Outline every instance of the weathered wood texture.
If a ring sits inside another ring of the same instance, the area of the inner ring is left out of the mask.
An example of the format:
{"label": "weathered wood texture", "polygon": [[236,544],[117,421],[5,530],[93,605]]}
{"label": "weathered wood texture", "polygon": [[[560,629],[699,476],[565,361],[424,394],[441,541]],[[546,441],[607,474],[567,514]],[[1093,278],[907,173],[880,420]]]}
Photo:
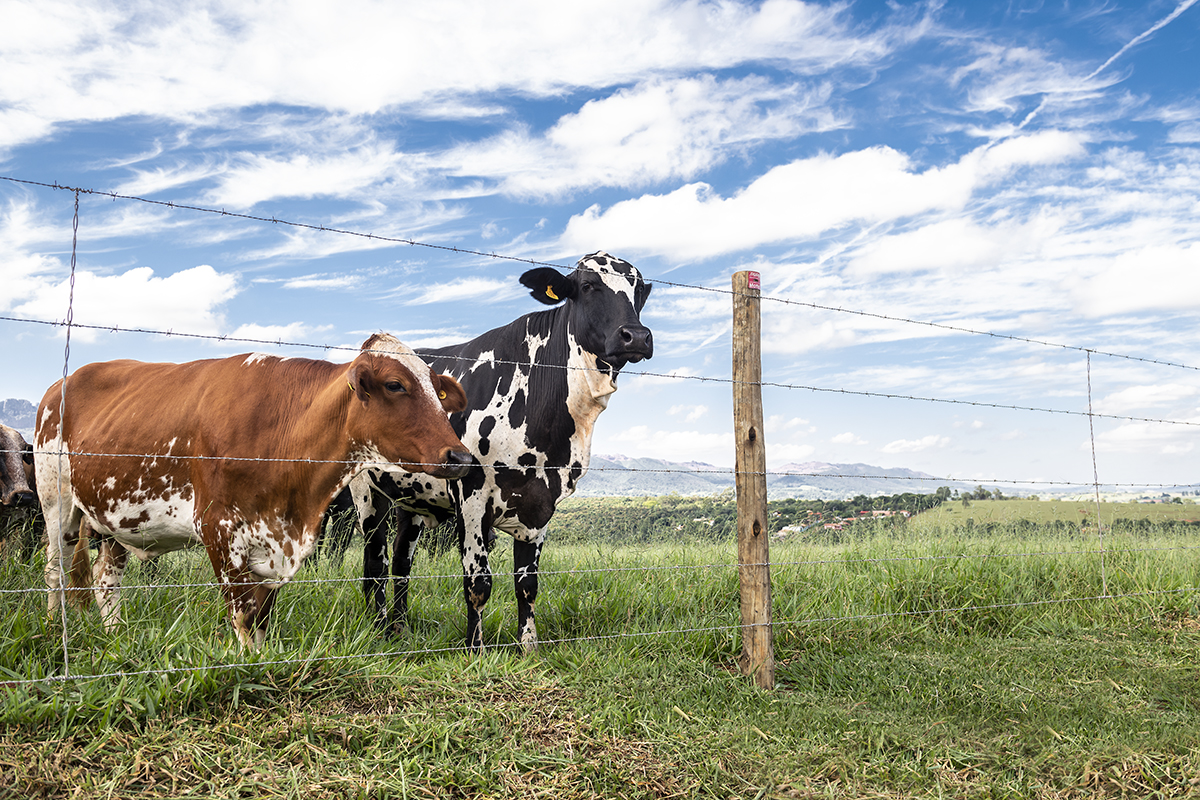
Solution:
{"label": "weathered wood texture", "polygon": [[758,273],[744,271],[733,274],[733,398],[735,431],[739,569],[743,650],[740,663],[743,673],[752,676],[759,687],[773,690],[775,667],[773,649],[770,562],[767,522],[766,460],[761,392],[760,295]]}

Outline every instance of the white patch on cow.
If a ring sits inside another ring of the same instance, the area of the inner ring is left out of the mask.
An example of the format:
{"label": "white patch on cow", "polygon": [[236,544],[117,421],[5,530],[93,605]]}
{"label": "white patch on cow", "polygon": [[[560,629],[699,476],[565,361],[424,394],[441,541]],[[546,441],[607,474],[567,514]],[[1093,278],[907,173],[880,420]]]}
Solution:
{"label": "white patch on cow", "polygon": [[495,350],[489,350],[481,353],[472,365],[467,370],[468,374],[486,365],[494,365],[496,361]]}
{"label": "white patch on cow", "polygon": [[[278,517],[271,520],[263,520],[233,526],[231,543],[239,555],[239,566],[250,571],[258,577],[275,584],[275,588],[290,580],[299,569],[303,561],[314,550],[317,538],[316,531],[295,530],[284,520]],[[291,551],[290,555],[285,543],[291,541]]]}
{"label": "white patch on cow", "polygon": [[190,485],[171,492],[142,492],[130,493],[122,497],[113,496],[108,498],[108,506],[104,510],[80,506],[99,529],[106,532],[142,560],[203,543],[196,532],[196,512]]}
{"label": "white patch on cow", "polygon": [[46,526],[47,550],[44,575],[48,591],[47,605],[50,615],[57,613],[61,605],[64,572],[69,568],[70,554],[65,552],[66,536],[79,523],[72,486],[70,458],[62,452],[66,449],[56,426],[51,437],[48,417],[44,414],[35,439],[34,466],[35,480]]}
{"label": "white patch on cow", "polygon": [[420,391],[428,401],[441,409],[441,401],[438,397],[433,385],[429,367],[424,360],[409,347],[391,335],[377,333],[369,351],[375,355],[393,358],[405,366],[415,378]]}
{"label": "white patch on cow", "polygon": [[606,287],[615,293],[625,295],[633,305],[635,301],[635,286],[631,281],[631,275],[616,271],[612,265],[612,257],[602,251],[593,255],[606,257],[610,261],[602,265],[592,257],[580,261],[578,265],[582,268],[598,274]]}

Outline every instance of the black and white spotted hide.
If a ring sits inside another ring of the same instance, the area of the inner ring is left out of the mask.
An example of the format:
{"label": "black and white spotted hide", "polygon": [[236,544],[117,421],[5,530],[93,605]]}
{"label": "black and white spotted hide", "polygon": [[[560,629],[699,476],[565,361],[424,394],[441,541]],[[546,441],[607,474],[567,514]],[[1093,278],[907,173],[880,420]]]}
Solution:
{"label": "black and white spotted hide", "polygon": [[[445,482],[406,473],[363,473],[348,486],[360,515],[365,537],[364,590],[382,628],[402,632],[407,620],[407,583],[422,527],[454,519],[462,559],[464,596],[467,607],[466,643],[474,650],[483,646],[481,613],[493,590],[488,551],[493,528],[509,534],[514,539],[514,575],[518,607],[518,637],[527,650],[536,646],[535,603],[538,590],[538,565],[548,524],[559,501],[571,495],[588,468],[594,424],[614,391],[621,368],[653,356],[652,333],[638,317],[652,289],[632,264],[599,251],[582,259],[568,276],[552,268],[531,269],[519,278],[537,300],[554,308],[532,313],[460,345],[418,351],[434,370],[456,376],[468,395],[468,409],[451,417],[452,427],[480,464],[449,490]],[[391,613],[385,610],[388,520],[394,513],[396,525],[391,571],[396,580]]]}

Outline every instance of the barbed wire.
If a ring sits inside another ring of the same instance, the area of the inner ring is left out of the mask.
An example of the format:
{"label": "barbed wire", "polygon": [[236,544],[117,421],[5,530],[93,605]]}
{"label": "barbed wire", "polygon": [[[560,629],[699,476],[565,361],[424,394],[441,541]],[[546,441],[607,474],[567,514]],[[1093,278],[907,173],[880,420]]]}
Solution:
{"label": "barbed wire", "polygon": [[[724,468],[702,469],[685,469],[669,467],[607,467],[590,465],[584,475],[595,472],[669,474],[735,478],[739,475],[781,477],[855,479],[904,482],[1033,486],[1092,487],[1097,484],[1092,480],[1009,479],[1005,478],[956,478],[952,476],[911,476],[831,472],[811,472],[788,470],[742,471]],[[402,465],[391,462],[279,457],[176,454],[170,453],[125,453],[90,451],[76,451],[67,449],[62,452],[70,456],[108,458],[130,458],[187,461],[253,462],[295,464],[338,464],[348,466],[361,465],[365,468],[385,472],[412,472],[404,467],[443,467],[442,462],[406,462]],[[477,463],[468,466],[494,472],[510,471],[543,473],[573,469],[575,465],[536,465],[528,466],[499,463]],[[1133,482],[1099,483],[1101,487],[1115,489],[1157,488],[1200,489],[1200,483],[1166,483],[1161,482]],[[34,449],[30,451],[0,448],[0,452],[58,455],[58,450]]]}
{"label": "barbed wire", "polygon": [[[1094,412],[1091,406],[1090,377],[1090,359],[1093,354],[1164,366],[1195,370],[1200,368],[1173,362],[1103,351],[1093,348],[1068,345],[1025,337],[971,329],[964,327],[855,310],[756,294],[756,298],[782,304],[856,315],[891,322],[924,326],[949,332],[984,336],[1016,342],[1082,352],[1088,356],[1089,406],[1087,411],[1079,411],[970,400],[953,399],[813,386],[778,382],[755,382],[761,387],[801,390],[876,398],[950,404],[1019,411],[1070,415],[1087,417],[1090,425],[1095,419],[1108,419],[1130,422],[1200,426],[1200,422],[1109,414]],[[287,225],[296,228],[358,237],[397,244],[425,247],[455,253],[569,270],[573,267],[538,260],[436,244],[398,237],[384,236],[356,231],[233,212],[94,190],[18,179],[0,176],[0,179],[24,184],[74,192],[76,207],[74,227],[77,231],[79,198],[81,194],[97,195],[117,200],[135,201],[174,209],[213,214],[257,222]],[[206,334],[180,333],[114,326],[84,325],[73,322],[73,300],[68,306],[66,323],[1,316],[0,320],[58,326],[66,325],[68,338],[66,354],[64,358],[64,380],[67,376],[71,328],[77,328],[191,338],[228,342],[242,342],[279,347],[285,346],[317,349],[327,352],[337,350],[358,352],[358,348],[333,345],[290,342]],[[1101,550],[1075,550],[1058,552],[1026,553],[950,554],[938,556],[899,556],[890,558],[856,559],[851,554],[834,559],[826,559],[811,561],[775,562],[769,566],[779,567],[839,563],[852,564],[947,560],[961,560],[965,558],[1009,558],[1041,556],[1088,555],[1099,554],[1102,560],[1111,552],[1161,552],[1173,550],[1193,550],[1199,548],[1187,547],[1146,548],[1139,550],[1106,550],[1101,538]],[[1115,596],[1109,595],[1106,578],[1104,593],[1098,597],[1049,599],[968,607],[955,607],[903,612],[896,612],[780,621],[773,624],[778,626],[910,616],[917,614],[950,613],[1041,605],[1052,603],[1090,601],[1161,594],[1166,592],[1140,592]],[[63,625],[63,675],[55,676],[52,680],[85,680],[103,677],[140,675],[267,664],[296,664],[316,661],[368,657],[391,654],[408,656],[425,653],[429,654],[461,651],[460,647],[422,650],[393,651],[377,654],[355,654],[269,662],[248,661],[243,664],[213,665],[205,667],[174,668],[94,675],[70,675],[67,647],[66,613],[62,613]],[[1033,481],[1001,479],[990,480],[976,479],[965,481],[961,479],[918,476],[870,476],[821,472],[767,471],[747,474],[793,477],[846,478],[872,478],[893,481],[996,483],[1048,486],[1092,486],[1096,488],[1098,503],[1099,475],[1094,473],[1092,481],[1069,482],[1065,481]],[[241,461],[303,463],[326,463],[359,464],[364,462],[345,461],[335,462],[315,459],[299,458],[240,457],[146,453],[141,454],[117,453],[69,452],[63,448],[53,453],[59,456],[157,458],[215,460],[225,462]],[[542,640],[543,645],[584,641],[601,641],[625,638],[631,636],[654,636],[705,631],[746,629],[755,625],[727,625],[698,627],[640,633],[625,633],[588,637]],[[707,565],[673,565],[669,567],[621,567],[552,571],[538,571],[541,577],[564,575],[664,569],[736,569],[761,565],[728,563]],[[635,472],[682,472],[701,475],[725,474],[733,476],[739,474],[731,470],[685,470],[670,468],[613,468],[595,467],[594,471]],[[732,384],[737,382],[729,378],[635,371],[625,371],[628,375],[670,379],[707,381]],[[201,587],[221,587],[218,582],[189,584],[142,584],[119,587],[126,590]],[[647,279],[651,283],[658,283],[676,288],[733,294],[731,290],[691,285],[657,279]],[[297,579],[288,582],[297,584],[314,583],[357,583],[361,578],[327,578]],[[476,465],[494,470],[513,469],[525,472],[532,470],[566,469],[570,467],[529,467],[501,464]],[[407,581],[450,579],[461,578],[461,574],[430,576],[409,576]],[[514,365],[524,369],[535,366],[528,362],[498,360],[492,363]],[[537,364],[544,367],[600,371],[590,367]],[[45,589],[0,590],[0,595],[24,592],[45,593]],[[1151,487],[1163,484],[1102,484],[1106,486]],[[367,462],[369,466],[394,469],[395,465],[389,463]],[[72,286],[75,266],[75,244],[73,235],[72,250]],[[36,683],[52,679],[31,679],[15,683]],[[435,467],[441,464],[408,464],[413,467]],[[515,647],[521,644],[514,642],[494,646]],[[1171,591],[1196,591],[1193,587]],[[450,356],[465,361],[475,361],[464,357]],[[13,681],[4,681],[1,685],[13,685]],[[1093,453],[1093,472],[1096,472]],[[65,593],[60,596],[65,600]]]}
{"label": "barbed wire", "polygon": [[[902,400],[995,409],[1054,414],[1120,421],[1200,427],[1200,421],[1143,417],[982,401],[932,397],[766,381],[752,382],[761,387],[766,387],[892,400]],[[361,352],[359,348],[349,346],[259,339],[208,334],[196,334],[140,328],[129,328],[72,323],[72,327],[120,333],[137,333],[169,337],[173,336],[224,342],[237,342],[284,347]],[[730,384],[742,383],[731,378],[654,372],[645,370],[623,370],[620,374],[629,376]],[[573,365],[499,359],[490,359],[489,363],[526,368],[556,369],[607,373],[599,368]],[[0,320],[56,326],[63,326],[62,322],[0,316]],[[447,355],[438,358],[476,363],[476,359],[470,357]]]}
{"label": "barbed wire", "polygon": [[[462,646],[410,649],[389,649],[363,653],[317,656],[311,654],[301,658],[221,662],[205,665],[139,670],[124,670],[86,675],[56,675],[37,678],[0,680],[0,688],[36,684],[65,683],[71,681],[92,681],[107,678],[121,678],[192,673],[209,670],[225,670],[264,667],[306,665],[325,662],[343,662],[359,658],[374,661],[385,658],[445,655],[465,652]],[[777,628],[804,625],[867,621],[879,619],[930,616],[936,614],[965,613],[1053,605],[1106,601],[1197,592],[1197,587],[1190,586],[1173,589],[1152,590],[1114,595],[1108,594],[926,609],[791,619],[767,623]],[[613,641],[681,634],[729,632],[761,627],[762,623],[729,623],[650,631],[640,631],[586,636],[539,639],[538,646],[544,646]],[[521,641],[487,643],[488,649],[515,649],[525,647]]]}
{"label": "barbed wire", "polygon": [[[538,569],[539,579],[571,576],[637,573],[685,572],[765,567],[771,568],[839,565],[849,567],[867,564],[880,565],[919,562],[959,562],[996,559],[1150,553],[1200,551],[1200,546],[1175,546],[1169,547],[1128,548],[1101,550],[1077,549],[1073,550],[984,553],[967,553],[861,558],[849,554],[833,558],[792,561],[748,562],[743,564],[733,561],[721,563],[614,567],[578,568],[560,570]],[[221,589],[229,585],[214,581],[181,583],[157,583],[121,584],[119,591],[148,591],[190,589]],[[282,586],[361,584],[365,579],[360,576],[339,578],[291,578]],[[405,581],[410,585],[428,582],[461,580],[463,576],[461,571],[452,573],[414,574],[403,577],[392,575],[391,580]],[[47,592],[46,586],[16,589],[0,589],[0,595],[36,594],[43,595]],[[84,586],[67,588],[70,593],[111,591],[111,587]],[[488,574],[493,578],[504,577],[511,573],[492,571]],[[258,585],[252,581],[234,581],[231,585]]]}
{"label": "barbed wire", "polygon": [[[202,206],[158,200],[108,191],[5,176],[0,176],[0,180],[26,185],[142,203],[156,206],[336,234],[505,261],[570,270],[576,267],[532,258],[431,243],[404,237],[395,237],[270,217],[234,212]],[[1107,357],[1195,371],[1200,371],[1200,367],[1158,359],[1118,353],[1097,348],[1066,344],[1016,335],[998,333],[943,323],[919,320],[898,316],[758,294],[756,298],[781,304],[847,314],[886,321],[1059,349],[1096,354]],[[737,294],[733,290],[720,287],[710,287],[671,281],[661,278],[646,278],[647,282],[678,288],[730,295]]]}

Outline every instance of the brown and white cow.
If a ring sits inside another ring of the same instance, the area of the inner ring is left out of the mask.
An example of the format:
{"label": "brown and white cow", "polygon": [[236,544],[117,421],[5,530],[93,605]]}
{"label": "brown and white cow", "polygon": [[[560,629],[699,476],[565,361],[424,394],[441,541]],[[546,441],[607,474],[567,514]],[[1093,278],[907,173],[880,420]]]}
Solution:
{"label": "brown and white cow", "polygon": [[177,364],[112,361],[83,366],[65,380],[65,424],[60,422],[61,380],[48,390],[39,407],[35,443],[36,478],[48,532],[46,577],[51,615],[62,603],[65,545],[82,529],[101,540],[94,590],[106,627],[120,619],[119,587],[129,551],[142,559],[200,544],[206,548],[241,643],[253,648],[262,642],[276,593],[314,549],[323,512],[333,497],[367,464],[387,464],[445,479],[461,479],[473,459],[451,428],[446,414],[465,409],[466,396],[454,377],[435,374],[412,350],[388,334],[375,334],[362,345],[362,352],[349,364],[255,354]]}
{"label": "brown and white cow", "polygon": [[24,439],[20,432],[0,423],[0,544],[17,547],[17,557],[27,562],[32,556],[41,534],[40,511],[38,506],[33,471],[32,447]]}
{"label": "brown and white cow", "polygon": [[14,507],[32,507],[36,505],[37,499],[32,470],[32,448],[18,431],[0,423],[0,505]]}

